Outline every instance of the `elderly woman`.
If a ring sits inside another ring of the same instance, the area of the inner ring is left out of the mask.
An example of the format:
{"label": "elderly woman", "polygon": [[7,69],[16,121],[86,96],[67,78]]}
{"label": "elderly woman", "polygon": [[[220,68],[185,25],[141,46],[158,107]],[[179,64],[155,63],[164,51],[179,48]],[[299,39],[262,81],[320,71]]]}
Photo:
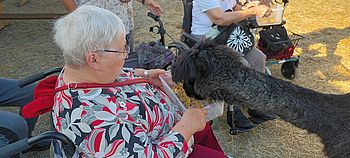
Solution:
{"label": "elderly woman", "polygon": [[[109,10],[115,14],[122,19],[123,22],[126,30],[126,42],[128,46],[130,46],[131,50],[134,50],[134,30],[133,32],[134,22],[133,16],[134,12],[133,9],[133,5],[135,1],[131,0],[61,0],[62,3],[66,9],[70,12],[74,10],[79,6],[84,5],[92,5],[103,8]],[[162,9],[161,7],[156,1],[152,0],[136,0],[136,1],[141,3],[152,12],[160,16],[162,13]],[[137,58],[137,53],[133,52],[131,52],[124,65],[126,65],[130,67],[139,67],[139,64]]]}
{"label": "elderly woman", "polygon": [[[92,6],[82,6],[57,21],[54,28],[55,33],[54,38],[57,45],[62,49],[65,62],[65,66],[58,78],[56,85],[56,91],[52,116],[56,130],[68,136],[74,143],[76,149],[73,157],[187,157],[203,157],[203,154],[219,157],[225,157],[210,127],[205,123],[206,109],[190,108],[181,117],[175,105],[157,85],[159,81],[159,75],[165,74],[163,70],[148,70],[123,68],[124,60],[128,55],[130,48],[126,46],[124,26],[120,18],[111,12],[104,9]],[[54,142],[55,157],[65,157],[66,153],[59,142]],[[194,136],[194,142],[189,140]]]}

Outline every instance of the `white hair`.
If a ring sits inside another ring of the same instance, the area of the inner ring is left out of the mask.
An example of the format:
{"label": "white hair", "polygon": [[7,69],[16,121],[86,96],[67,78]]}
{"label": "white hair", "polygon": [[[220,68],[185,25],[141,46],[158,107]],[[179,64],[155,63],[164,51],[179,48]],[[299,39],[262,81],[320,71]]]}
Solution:
{"label": "white hair", "polygon": [[60,48],[63,52],[63,55],[66,65],[74,66],[78,66],[80,67],[85,64],[85,56],[90,52],[98,50],[105,49],[111,46],[112,42],[116,42],[118,38],[125,37],[125,29],[124,25],[122,21],[118,16],[111,12],[107,10],[98,7],[87,5],[83,5],[71,13],[56,21],[54,28],[54,41]]}

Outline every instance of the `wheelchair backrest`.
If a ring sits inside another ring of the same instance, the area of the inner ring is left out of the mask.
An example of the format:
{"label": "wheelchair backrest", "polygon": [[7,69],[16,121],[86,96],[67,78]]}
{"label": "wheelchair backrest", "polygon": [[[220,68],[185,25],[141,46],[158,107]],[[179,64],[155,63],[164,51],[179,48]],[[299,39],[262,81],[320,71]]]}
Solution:
{"label": "wheelchair backrest", "polygon": [[192,14],[193,0],[182,0],[183,4],[184,13],[182,27],[183,31],[187,33],[191,33],[192,19]]}

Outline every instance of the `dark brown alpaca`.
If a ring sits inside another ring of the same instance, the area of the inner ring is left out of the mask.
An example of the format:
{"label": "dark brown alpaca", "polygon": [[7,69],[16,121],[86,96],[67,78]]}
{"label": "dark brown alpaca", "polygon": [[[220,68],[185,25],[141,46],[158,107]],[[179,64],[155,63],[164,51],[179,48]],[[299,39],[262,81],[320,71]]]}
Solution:
{"label": "dark brown alpaca", "polygon": [[324,145],[324,151],[327,156],[339,158],[350,158],[350,94],[341,95],[320,93],[310,89],[304,88],[271,76],[257,72],[242,65],[240,56],[231,49],[222,45],[215,45],[212,41],[207,40],[196,46],[188,52],[181,55],[177,60],[172,69],[173,78],[175,82],[183,82],[187,95],[198,98],[210,98],[216,100],[223,100],[229,104],[239,102],[244,104],[253,109],[263,112],[276,114],[284,120],[300,128],[308,130],[310,132],[315,133],[321,138]]}

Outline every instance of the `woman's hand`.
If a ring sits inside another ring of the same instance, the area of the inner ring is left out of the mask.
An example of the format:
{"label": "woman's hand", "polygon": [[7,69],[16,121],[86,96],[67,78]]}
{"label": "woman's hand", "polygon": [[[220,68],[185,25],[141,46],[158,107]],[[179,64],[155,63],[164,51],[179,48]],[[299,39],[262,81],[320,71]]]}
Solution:
{"label": "woman's hand", "polygon": [[186,111],[179,122],[173,127],[172,131],[175,131],[181,133],[184,138],[185,138],[187,142],[193,134],[204,129],[206,125],[206,120],[205,118],[208,113],[208,112],[206,109],[202,108],[190,108],[186,110]]}
{"label": "woman's hand", "polygon": [[149,10],[155,14],[155,15],[160,16],[164,13],[163,12],[161,6],[156,2],[152,0],[145,0],[144,3],[144,4],[148,9]]}
{"label": "woman's hand", "polygon": [[176,83],[172,80],[172,76],[170,71],[171,70],[167,71],[162,75],[161,74],[161,78],[170,86],[168,87],[172,87],[176,86]]}
{"label": "woman's hand", "polygon": [[165,74],[165,70],[161,69],[150,69],[152,70],[148,70],[148,76],[146,77],[144,76],[151,84],[156,85],[159,87],[162,87],[162,84],[159,77],[160,76]]}

